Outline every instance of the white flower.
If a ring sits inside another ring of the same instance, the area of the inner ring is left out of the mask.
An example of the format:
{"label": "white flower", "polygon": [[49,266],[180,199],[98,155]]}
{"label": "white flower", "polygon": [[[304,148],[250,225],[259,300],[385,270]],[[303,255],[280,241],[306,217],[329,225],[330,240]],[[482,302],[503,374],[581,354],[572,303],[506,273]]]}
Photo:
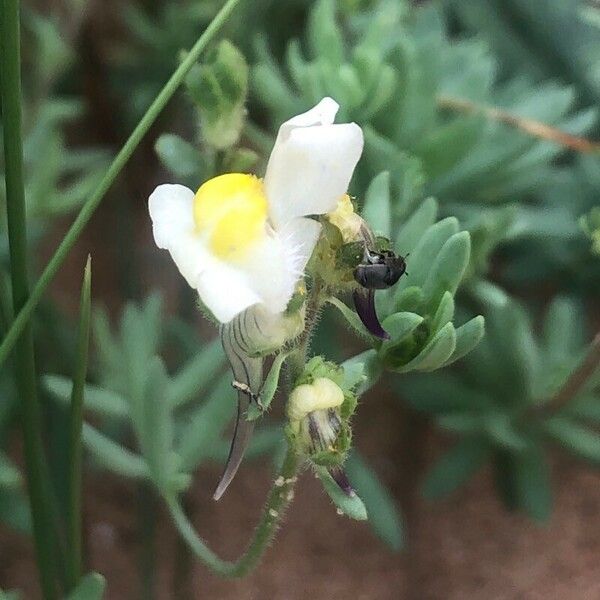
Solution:
{"label": "white flower", "polygon": [[362,130],[355,124],[333,124],[338,105],[332,98],[324,98],[317,106],[305,113],[292,118],[281,126],[269,160],[264,181],[252,175],[234,173],[218,176],[204,183],[196,193],[181,185],[161,185],[150,195],[149,206],[155,242],[160,248],[167,249],[190,286],[197,290],[203,302],[220,322],[227,323],[247,308],[257,304],[270,313],[278,314],[284,311],[311,255],[320,233],[320,224],[307,216],[325,214],[333,210],[346,191],[363,146]]}

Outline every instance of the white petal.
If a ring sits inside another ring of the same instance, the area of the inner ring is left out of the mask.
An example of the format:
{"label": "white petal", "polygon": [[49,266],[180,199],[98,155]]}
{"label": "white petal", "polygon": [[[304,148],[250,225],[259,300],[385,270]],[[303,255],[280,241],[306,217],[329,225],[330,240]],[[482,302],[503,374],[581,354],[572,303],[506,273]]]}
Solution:
{"label": "white petal", "polygon": [[249,285],[247,274],[224,263],[216,262],[199,276],[196,287],[203,302],[221,323],[226,323],[232,320],[235,316],[251,306],[261,302],[261,298]]}
{"label": "white petal", "polygon": [[281,125],[278,135],[284,135],[291,129],[295,127],[306,127],[316,125],[329,125],[333,124],[336,115],[339,109],[339,105],[336,101],[329,97],[325,97],[315,106],[311,109],[290,119]]}
{"label": "white petal", "polygon": [[149,210],[153,225],[153,232],[155,241],[158,247],[169,250],[172,257],[178,268],[190,286],[194,287],[200,272],[206,267],[206,263],[209,258],[202,242],[195,234],[195,227],[193,215],[193,207],[194,193],[189,189],[180,185],[165,184],[158,186],[149,198]]}
{"label": "white petal", "polygon": [[279,313],[284,311],[294,292],[295,285],[302,274],[296,267],[294,256],[290,253],[291,247],[286,246],[286,240],[277,232],[272,232],[262,243],[253,249],[244,265],[244,270],[248,278],[248,284],[260,298],[266,309],[272,313]]}
{"label": "white petal", "polygon": [[[280,228],[285,222],[295,217],[316,214],[324,214],[334,209],[337,202],[346,192],[355,167],[363,149],[363,136],[360,127],[354,123],[332,125],[330,119],[333,115],[331,100],[326,99],[314,109],[285,123],[281,127],[268,164],[264,181],[272,223]],[[320,107],[325,101],[325,108]]]}
{"label": "white petal", "polygon": [[149,198],[149,209],[153,224],[153,232],[157,246],[169,251],[176,265],[190,286],[198,291],[203,302],[220,322],[228,322],[236,315],[252,305],[258,303],[261,299],[248,283],[249,279],[244,272],[217,259],[209,253],[202,239],[196,235],[193,214],[193,206],[194,192],[180,185],[160,185]]}
{"label": "white petal", "polygon": [[284,244],[288,251],[292,256],[291,260],[297,273],[303,274],[306,266],[311,256],[320,234],[321,230],[321,224],[312,219],[304,218],[295,218],[285,224],[283,228],[279,232]]}

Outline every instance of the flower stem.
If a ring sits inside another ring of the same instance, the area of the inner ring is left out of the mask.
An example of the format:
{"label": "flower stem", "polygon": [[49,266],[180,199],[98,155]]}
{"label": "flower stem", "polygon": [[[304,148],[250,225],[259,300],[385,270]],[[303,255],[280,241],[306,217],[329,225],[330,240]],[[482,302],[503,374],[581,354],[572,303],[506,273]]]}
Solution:
{"label": "flower stem", "polygon": [[[108,190],[156,119],[208,44],[218,32],[241,0],[228,0],[197,41],[155,99],[109,167],[106,173],[96,189],[85,203],[39,278],[28,299],[24,301],[9,330],[0,345],[0,365],[4,362],[25,328],[34,310],[83,230]],[[16,0],[4,0],[6,5],[12,4]],[[7,82],[3,79],[3,89]],[[4,63],[7,57],[4,51]]]}
{"label": "flower stem", "polygon": [[282,466],[269,494],[267,502],[250,544],[244,554],[235,562],[225,561],[215,554],[197,534],[178,501],[175,497],[167,497],[166,501],[177,528],[182,536],[196,556],[212,570],[220,575],[227,577],[242,577],[252,571],[259,563],[266,549],[273,538],[284,513],[293,496],[293,491],[299,464],[297,453],[293,447],[289,446]]}
{"label": "flower stem", "polygon": [[[27,303],[29,294],[27,278],[27,236],[23,173],[20,56],[19,0],[3,0],[2,5],[0,62],[5,167],[6,197],[11,270],[13,305],[15,315]],[[21,403],[21,414],[24,442],[27,477],[33,524],[33,530],[42,590],[46,600],[57,598],[55,584],[55,549],[54,530],[49,509],[49,483],[42,442],[41,416],[37,397],[33,339],[31,328],[26,319],[20,328],[23,332],[16,346],[15,361],[16,384]]]}

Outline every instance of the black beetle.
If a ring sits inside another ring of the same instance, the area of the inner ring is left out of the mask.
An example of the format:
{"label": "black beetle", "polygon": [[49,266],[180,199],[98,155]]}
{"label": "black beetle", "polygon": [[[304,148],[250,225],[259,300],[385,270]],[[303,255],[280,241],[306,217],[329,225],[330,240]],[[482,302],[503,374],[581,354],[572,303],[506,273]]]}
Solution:
{"label": "black beetle", "polygon": [[395,255],[392,251],[377,252],[366,248],[363,262],[356,267],[354,271],[354,278],[363,288],[370,289],[386,289],[394,285],[406,271],[406,263],[404,257]]}

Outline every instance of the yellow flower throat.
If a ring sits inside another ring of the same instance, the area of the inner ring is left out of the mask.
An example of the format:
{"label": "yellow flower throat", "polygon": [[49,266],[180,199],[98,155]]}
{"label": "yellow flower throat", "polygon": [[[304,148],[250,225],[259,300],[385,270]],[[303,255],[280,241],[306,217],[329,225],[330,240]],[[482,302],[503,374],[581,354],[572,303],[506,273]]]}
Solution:
{"label": "yellow flower throat", "polygon": [[198,233],[207,236],[209,247],[216,256],[225,261],[240,262],[246,257],[249,249],[265,235],[268,206],[262,181],[253,175],[234,173],[214,177],[204,183],[195,194],[194,203],[194,220]]}

